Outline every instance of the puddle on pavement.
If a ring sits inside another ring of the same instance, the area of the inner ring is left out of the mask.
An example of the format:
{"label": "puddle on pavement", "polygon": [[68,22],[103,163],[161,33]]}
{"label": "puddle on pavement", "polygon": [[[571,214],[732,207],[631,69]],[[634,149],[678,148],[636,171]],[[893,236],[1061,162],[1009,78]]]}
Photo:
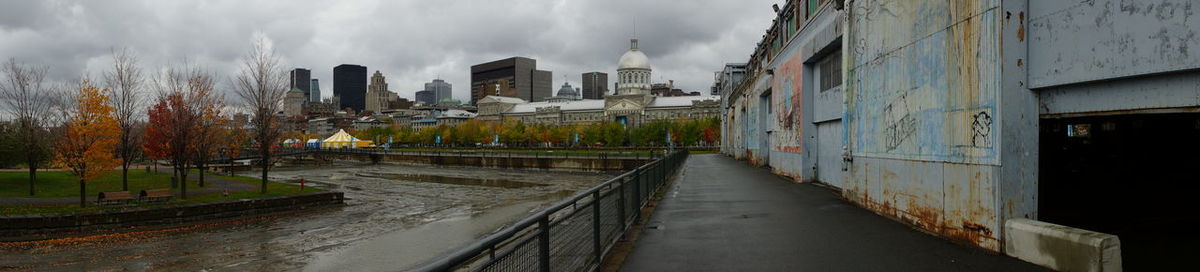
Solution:
{"label": "puddle on pavement", "polygon": [[543,184],[517,181],[502,179],[475,178],[432,175],[410,174],[381,174],[377,175],[365,174],[358,174],[359,176],[381,178],[408,181],[446,184],[457,185],[480,186],[503,188],[522,188],[542,186],[547,186],[547,184]]}

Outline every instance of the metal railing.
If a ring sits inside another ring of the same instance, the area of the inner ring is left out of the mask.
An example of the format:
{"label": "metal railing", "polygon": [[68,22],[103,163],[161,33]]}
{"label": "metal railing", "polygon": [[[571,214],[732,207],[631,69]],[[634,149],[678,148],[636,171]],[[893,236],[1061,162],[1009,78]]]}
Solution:
{"label": "metal railing", "polygon": [[568,198],[460,249],[415,269],[418,271],[590,271],[598,266],[611,248],[628,228],[640,217],[642,208],[648,203],[649,199],[680,167],[688,155],[686,149],[672,153]]}

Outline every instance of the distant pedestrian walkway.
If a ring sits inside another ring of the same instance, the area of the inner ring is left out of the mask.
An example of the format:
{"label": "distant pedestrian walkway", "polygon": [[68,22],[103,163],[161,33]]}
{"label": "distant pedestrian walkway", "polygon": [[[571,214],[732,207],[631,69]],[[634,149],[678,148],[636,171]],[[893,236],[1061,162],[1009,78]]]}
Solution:
{"label": "distant pedestrian walkway", "polygon": [[1045,269],[1013,258],[953,243],[921,232],[848,203],[827,189],[809,184],[796,184],[772,174],[766,169],[754,168],[742,162],[720,155],[691,155],[680,175],[656,208],[623,266],[622,271],[1041,271]]}

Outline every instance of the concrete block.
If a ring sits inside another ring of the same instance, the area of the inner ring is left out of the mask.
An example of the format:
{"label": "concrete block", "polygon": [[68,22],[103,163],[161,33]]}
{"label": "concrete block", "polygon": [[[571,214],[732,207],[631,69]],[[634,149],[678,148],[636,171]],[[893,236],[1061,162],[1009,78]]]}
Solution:
{"label": "concrete block", "polygon": [[1109,272],[1122,270],[1121,262],[1120,242],[1118,236],[1027,219],[1012,219],[1005,222],[1005,254],[1032,263],[1060,271],[1100,271]]}

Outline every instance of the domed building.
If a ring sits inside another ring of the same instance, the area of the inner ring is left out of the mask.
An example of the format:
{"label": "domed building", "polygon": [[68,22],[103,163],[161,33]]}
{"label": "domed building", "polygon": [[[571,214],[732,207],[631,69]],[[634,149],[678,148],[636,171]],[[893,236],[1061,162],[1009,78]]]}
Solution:
{"label": "domed building", "polygon": [[648,57],[638,49],[638,39],[632,39],[630,49],[620,57],[618,64],[618,72],[617,95],[642,94],[648,94],[651,88],[651,80],[652,70],[650,66]]}
{"label": "domed building", "polygon": [[557,91],[556,95],[548,100],[566,101],[575,100],[582,100],[582,96],[578,89],[574,88],[568,83],[564,82],[563,86]]}
{"label": "domed building", "polygon": [[[632,39],[628,50],[617,61],[617,80],[615,93],[605,95],[604,99],[578,99],[580,93],[568,84],[564,84],[554,98],[539,102],[528,102],[519,98],[496,96],[487,96],[477,102],[479,109],[478,119],[495,121],[514,120],[530,123],[560,125],[608,122],[616,122],[630,126],[638,126],[643,123],[659,120],[692,119],[700,119],[719,115],[720,96],[695,96],[657,97],[651,93],[652,70],[648,56],[638,49],[638,39]],[[577,99],[563,99],[569,96]]]}

